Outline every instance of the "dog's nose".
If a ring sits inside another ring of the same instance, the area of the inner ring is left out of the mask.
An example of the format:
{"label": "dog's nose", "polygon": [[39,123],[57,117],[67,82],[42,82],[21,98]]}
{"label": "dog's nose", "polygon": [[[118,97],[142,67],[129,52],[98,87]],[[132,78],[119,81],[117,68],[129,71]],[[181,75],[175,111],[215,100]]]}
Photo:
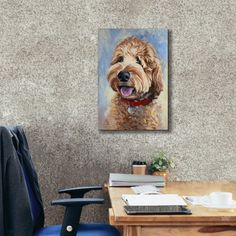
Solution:
{"label": "dog's nose", "polygon": [[123,82],[127,82],[130,78],[130,73],[127,71],[120,71],[118,75],[118,79]]}

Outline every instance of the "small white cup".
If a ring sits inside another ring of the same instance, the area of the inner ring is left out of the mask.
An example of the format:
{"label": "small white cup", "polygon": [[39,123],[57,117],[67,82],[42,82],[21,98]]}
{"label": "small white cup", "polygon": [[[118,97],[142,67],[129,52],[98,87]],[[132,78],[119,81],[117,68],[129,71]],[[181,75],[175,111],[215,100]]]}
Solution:
{"label": "small white cup", "polygon": [[230,192],[212,192],[211,194],[210,192],[209,199],[210,197],[210,201],[212,204],[221,205],[229,205],[231,204],[233,199],[232,198],[232,193]]}

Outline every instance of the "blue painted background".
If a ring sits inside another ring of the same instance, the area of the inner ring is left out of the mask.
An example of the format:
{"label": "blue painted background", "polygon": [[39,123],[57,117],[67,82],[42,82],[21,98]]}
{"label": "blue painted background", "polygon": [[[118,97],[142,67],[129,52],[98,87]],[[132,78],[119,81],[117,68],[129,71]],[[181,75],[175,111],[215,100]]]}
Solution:
{"label": "blue painted background", "polygon": [[167,82],[168,78],[167,76],[168,62],[168,31],[165,29],[99,29],[98,48],[98,62],[99,90],[99,126],[101,129],[101,125],[104,119],[105,112],[107,109],[108,99],[105,95],[105,91],[108,89],[109,85],[106,78],[108,69],[111,62],[112,56],[114,49],[118,42],[119,42],[125,38],[131,36],[135,36],[139,38],[152,44],[156,50],[162,66],[163,80]]}

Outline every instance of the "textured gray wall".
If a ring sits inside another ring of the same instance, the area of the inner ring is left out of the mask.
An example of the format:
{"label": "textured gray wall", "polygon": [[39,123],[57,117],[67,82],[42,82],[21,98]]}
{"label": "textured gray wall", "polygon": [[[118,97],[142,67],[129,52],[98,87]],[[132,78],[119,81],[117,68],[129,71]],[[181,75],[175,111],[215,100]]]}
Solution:
{"label": "textured gray wall", "polygon": [[[0,2],[0,77],[1,81],[0,92],[0,124],[20,124],[24,126],[27,133],[34,160],[38,171],[46,212],[47,223],[60,223],[63,209],[49,206],[50,200],[58,197],[56,191],[59,187],[103,183],[108,177],[108,173],[117,171],[129,172],[130,162],[134,159],[143,159],[150,160],[152,154],[160,148],[166,150],[175,161],[178,167],[171,173],[171,178],[176,180],[209,179],[236,179],[235,142],[235,103],[236,21],[235,17],[236,7],[235,0],[201,1],[190,0],[174,1],[124,1],[74,0],[62,1],[14,0]],[[120,132],[114,133],[98,131],[97,114],[97,40],[98,28],[168,28],[170,32],[169,44],[170,64],[169,72],[170,84],[170,130],[166,132]],[[106,221],[106,209],[100,207],[90,208],[90,217],[86,210],[83,215],[83,219]]]}

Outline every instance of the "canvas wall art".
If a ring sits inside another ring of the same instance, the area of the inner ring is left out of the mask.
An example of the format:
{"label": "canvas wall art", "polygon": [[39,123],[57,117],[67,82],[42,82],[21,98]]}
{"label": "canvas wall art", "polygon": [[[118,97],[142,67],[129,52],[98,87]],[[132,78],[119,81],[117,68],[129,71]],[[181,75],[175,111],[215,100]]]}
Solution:
{"label": "canvas wall art", "polygon": [[99,116],[99,129],[104,130],[168,130],[168,31],[164,29],[99,29],[99,43],[98,47],[99,59],[98,71],[99,83],[98,90],[99,100],[98,108]]}

